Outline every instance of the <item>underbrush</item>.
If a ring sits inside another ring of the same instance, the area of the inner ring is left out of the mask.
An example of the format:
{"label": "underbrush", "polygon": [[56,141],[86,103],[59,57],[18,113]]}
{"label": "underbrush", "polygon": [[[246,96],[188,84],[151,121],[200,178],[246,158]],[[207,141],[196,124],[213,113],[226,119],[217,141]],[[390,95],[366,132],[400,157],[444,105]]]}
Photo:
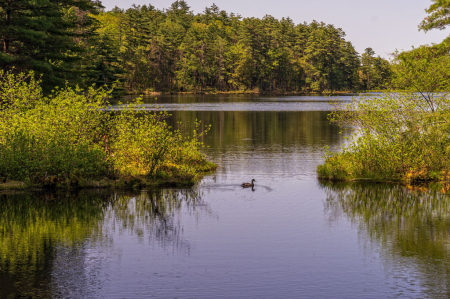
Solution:
{"label": "underbrush", "polygon": [[164,119],[169,115],[165,112],[154,112],[142,110],[139,99],[128,105],[123,105],[119,111],[108,110],[110,93],[102,89],[92,89],[86,90],[66,88],[56,89],[48,96],[43,96],[39,81],[35,80],[33,74],[14,75],[0,71],[0,178],[5,181],[20,181],[28,186],[65,187],[75,187],[93,185],[89,182],[105,180],[113,183],[130,178],[137,179],[145,184],[167,181],[175,183],[192,184],[202,173],[215,169],[215,165],[207,160],[199,150],[203,145],[198,139],[199,135],[195,134],[193,138],[187,138],[167,125]]}
{"label": "underbrush", "polygon": [[328,152],[324,164],[318,167],[318,175],[320,179],[338,180],[403,181],[407,182],[430,181],[445,181],[450,180],[450,100],[448,94],[442,93],[427,93],[387,93],[378,97],[362,97],[343,107],[339,107],[330,114],[331,121],[343,126],[352,127],[355,132],[349,145],[344,147],[337,153]]}

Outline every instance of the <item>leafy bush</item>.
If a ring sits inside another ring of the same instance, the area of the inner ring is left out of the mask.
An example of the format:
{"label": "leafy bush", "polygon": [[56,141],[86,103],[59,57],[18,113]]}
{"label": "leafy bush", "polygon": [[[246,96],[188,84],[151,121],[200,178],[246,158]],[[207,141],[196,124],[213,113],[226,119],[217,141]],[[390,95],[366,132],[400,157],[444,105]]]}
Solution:
{"label": "leafy bush", "polygon": [[122,106],[119,111],[111,111],[107,109],[109,93],[103,90],[91,88],[87,90],[66,88],[54,90],[50,96],[43,96],[39,81],[34,80],[33,74],[14,75],[0,71],[0,177],[6,177],[13,180],[40,182],[45,184],[54,185],[58,183],[77,184],[80,179],[94,179],[106,176],[113,178],[127,175],[153,177],[162,166],[175,165],[179,173],[195,176],[199,171],[214,168],[213,164],[207,162],[204,156],[197,149],[202,145],[196,138],[183,138],[179,131],[174,131],[162,120],[168,116],[166,112],[159,113],[141,110],[139,100],[129,105]]}
{"label": "leafy bush", "polygon": [[399,53],[394,53],[393,68],[393,79],[391,83],[392,87],[396,90],[402,90],[427,94],[435,92],[445,92],[450,90],[450,56],[448,55],[450,50],[450,38],[446,38],[442,43],[431,46],[421,46],[412,50]]}
{"label": "leafy bush", "polygon": [[448,93],[434,93],[396,92],[374,97],[367,96],[356,99],[346,106],[337,108],[329,117],[332,121],[345,126],[351,126],[356,130],[352,142],[338,153],[327,153],[325,164],[318,167],[318,173],[320,178],[336,180],[366,179],[383,180],[434,180],[445,179],[450,165],[450,137],[449,133],[450,125],[450,99]]}
{"label": "leafy bush", "polygon": [[[110,160],[114,168],[119,174],[135,176],[144,175],[152,177],[156,175],[158,169],[163,169],[183,175],[194,176],[200,171],[207,171],[215,168],[214,164],[208,163],[203,155],[198,150],[203,144],[197,140],[201,136],[194,133],[194,138],[185,138],[178,130],[174,131],[162,120],[169,115],[165,112],[154,112],[143,110],[139,110],[139,99],[132,104],[121,106],[121,112],[115,116],[111,122],[111,138],[113,141],[110,149],[113,154]],[[201,124],[197,123],[197,127]]]}
{"label": "leafy bush", "polygon": [[33,74],[27,75],[22,74],[17,76],[0,71],[0,174],[11,179],[22,180],[29,178],[36,180],[52,176],[69,177],[72,172],[87,178],[102,176],[108,173],[107,157],[104,151],[101,136],[105,135],[108,116],[99,109],[105,106],[106,93],[100,90],[89,89],[86,93],[78,89],[56,89],[49,97],[43,97],[40,82],[33,79]]}
{"label": "leafy bush", "polygon": [[348,106],[339,106],[329,115],[332,121],[344,126],[350,126],[356,130],[351,144],[338,153],[327,153],[325,164],[318,167],[319,178],[339,180],[361,179],[418,181],[416,180],[445,180],[449,178],[450,132],[450,75],[449,58],[450,40],[446,39],[440,45],[425,46],[395,55],[394,63],[394,74],[392,84],[396,92],[388,92],[376,97],[367,96],[355,99]]}

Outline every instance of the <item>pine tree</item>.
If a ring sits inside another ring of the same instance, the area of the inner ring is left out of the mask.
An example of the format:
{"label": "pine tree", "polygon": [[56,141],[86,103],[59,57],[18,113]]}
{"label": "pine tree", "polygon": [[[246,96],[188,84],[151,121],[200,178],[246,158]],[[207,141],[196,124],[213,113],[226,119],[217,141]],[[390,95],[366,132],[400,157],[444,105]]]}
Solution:
{"label": "pine tree", "polygon": [[[125,12],[116,9],[110,12],[102,12],[98,18],[101,25],[97,32],[101,35],[106,33],[113,45],[112,50],[117,52],[117,62],[124,71],[123,78],[127,91],[138,92],[147,90],[166,91],[195,91],[218,90],[222,91],[239,90],[258,90],[262,92],[298,91],[353,90],[359,86],[360,57],[350,42],[346,41],[344,31],[331,25],[317,22],[296,24],[289,18],[277,19],[269,15],[262,18],[242,18],[238,15],[225,12],[215,5],[205,8],[204,12],[194,15],[185,1],[177,0],[166,10],[158,10],[151,6],[133,6]],[[117,65],[115,61],[108,66]]]}
{"label": "pine tree", "polygon": [[88,0],[42,0],[38,1],[24,0],[0,0],[0,42],[2,46],[0,54],[0,67],[4,69],[12,69],[17,72],[33,70],[39,75],[43,75],[43,81],[46,87],[50,88],[56,85],[63,85],[65,80],[75,80],[81,76],[74,67],[75,63],[81,59],[81,54],[84,50],[83,43],[92,33],[89,29],[92,25],[94,20],[89,13],[96,13],[100,6],[100,2],[92,2]]}

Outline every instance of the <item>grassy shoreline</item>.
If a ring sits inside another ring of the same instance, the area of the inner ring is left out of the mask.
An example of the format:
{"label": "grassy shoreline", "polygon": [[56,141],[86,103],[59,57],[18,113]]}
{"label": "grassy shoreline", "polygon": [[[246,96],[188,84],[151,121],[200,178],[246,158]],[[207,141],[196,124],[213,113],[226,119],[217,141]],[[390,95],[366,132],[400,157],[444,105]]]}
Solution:
{"label": "grassy shoreline", "polygon": [[340,177],[332,175],[327,176],[323,174],[323,170],[319,168],[325,165],[319,165],[318,171],[318,177],[317,177],[319,181],[340,182],[359,182],[376,183],[399,184],[407,185],[439,183],[450,183],[449,176],[445,173],[441,175],[437,175],[421,177],[418,178],[416,177],[405,176],[400,178],[374,178],[344,177]]}

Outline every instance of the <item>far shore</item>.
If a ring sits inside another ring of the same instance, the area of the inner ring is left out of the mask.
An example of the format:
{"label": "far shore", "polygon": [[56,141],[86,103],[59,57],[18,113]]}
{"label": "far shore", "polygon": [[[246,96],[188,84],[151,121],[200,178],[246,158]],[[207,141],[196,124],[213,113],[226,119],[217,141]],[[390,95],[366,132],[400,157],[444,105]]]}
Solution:
{"label": "far shore", "polygon": [[200,91],[178,92],[160,92],[146,91],[132,92],[128,92],[124,94],[125,96],[140,95],[150,95],[154,96],[163,95],[234,95],[238,94],[255,95],[324,95],[355,94],[373,92],[384,92],[379,90],[372,90],[366,91],[362,90],[356,91],[334,91],[312,92],[291,92],[281,91],[265,92],[255,91],[249,90],[251,91]]}

